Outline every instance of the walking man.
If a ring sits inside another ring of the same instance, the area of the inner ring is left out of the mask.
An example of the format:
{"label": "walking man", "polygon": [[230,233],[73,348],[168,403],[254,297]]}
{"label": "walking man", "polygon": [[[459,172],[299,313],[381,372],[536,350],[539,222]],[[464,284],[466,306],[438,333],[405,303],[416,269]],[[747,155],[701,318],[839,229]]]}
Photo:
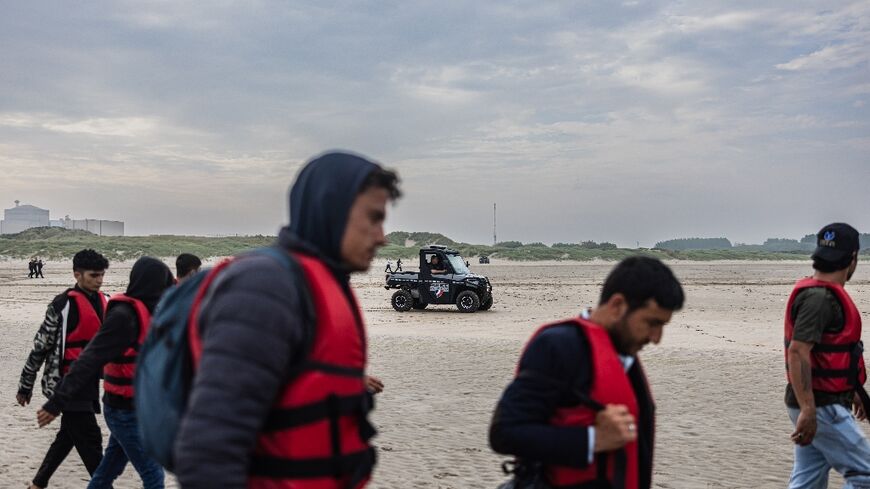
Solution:
{"label": "walking man", "polygon": [[[96,334],[102,323],[107,303],[107,296],[100,292],[105,271],[109,265],[108,260],[93,250],[87,249],[76,253],[73,259],[73,274],[76,284],[59,295],[49,304],[45,317],[34,339],[34,344],[22,372],[16,399],[20,405],[25,406],[30,402],[37,372],[45,364],[42,380],[42,393],[50,399],[61,380],[66,377],[85,347]],[[94,414],[99,412],[99,374],[95,374],[82,379],[82,388],[60,408],[55,410],[56,415],[61,415],[60,428],[30,486],[37,489],[45,488],[53,474],[69,453],[75,447],[90,475],[95,471],[102,458],[102,435]]]}
{"label": "walking man", "polygon": [[36,278],[44,278],[42,271],[44,264],[43,262],[40,258],[36,263]]}
{"label": "walking man", "polygon": [[28,267],[29,265],[29,274],[28,278],[33,278],[36,273],[36,260],[37,259],[33,258],[29,261]]}
{"label": "walking man", "polygon": [[509,384],[497,406],[490,428],[489,441],[495,452],[516,456],[513,487],[538,487],[536,483],[554,487],[623,487],[629,489],[647,489],[651,487],[654,425],[654,403],[637,353],[648,343],[659,344],[664,326],[683,305],[684,297],[681,286],[669,268],[657,259],[637,256],[628,258],[619,263],[606,278],[597,307],[580,316],[545,325],[533,335],[520,359],[515,379]]}
{"label": "walking man", "polygon": [[167,266],[155,258],[143,257],[136,261],[131,271],[129,284],[125,293],[113,296],[108,303],[106,317],[103,325],[73,365],[69,373],[52,397],[37,414],[40,427],[50,423],[69,402],[87,388],[87,380],[104,373],[104,417],[111,434],[102,461],[92,475],[88,489],[110,489],[114,481],[124,470],[129,460],[141,478],[144,489],[164,489],[164,471],[158,463],[146,455],[141,445],[134,403],[133,381],[137,354],[146,336],[152,312],[164,291],[174,284],[174,278]]}
{"label": "walking man", "polygon": [[385,269],[386,274],[387,273],[391,273],[393,272],[392,267],[392,260],[388,259],[387,262]]}
{"label": "walking man", "polygon": [[855,420],[865,420],[870,402],[863,387],[866,377],[861,340],[861,317],[853,301],[844,288],[856,269],[860,235],[853,227],[843,223],[834,223],[822,228],[817,235],[817,247],[812,256],[814,274],[797,282],[787,304],[785,318],[785,349],[787,381],[785,400],[791,420],[795,427],[790,439],[795,443],[793,468],[788,488],[826,488],[831,467],[837,470],[846,480],[845,488],[870,488],[870,444]]}
{"label": "walking man", "polygon": [[402,272],[402,262],[401,258],[398,258],[396,264],[396,272]]}
{"label": "walking man", "polygon": [[345,153],[327,153],[305,164],[290,191],[290,225],[281,230],[275,247],[292,255],[290,271],[273,257],[258,255],[238,259],[221,272],[202,307],[199,321],[202,349],[188,408],[175,444],[175,469],[179,483],[186,489],[212,488],[217,480],[222,487],[360,489],[367,484],[375,462],[375,451],[368,441],[376,434],[367,417],[372,405],[370,393],[381,390],[381,383],[365,375],[367,356],[365,328],[361,312],[349,284],[349,273],[368,270],[378,248],[386,244],[383,228],[387,203],[399,197],[397,175],[362,157]]}

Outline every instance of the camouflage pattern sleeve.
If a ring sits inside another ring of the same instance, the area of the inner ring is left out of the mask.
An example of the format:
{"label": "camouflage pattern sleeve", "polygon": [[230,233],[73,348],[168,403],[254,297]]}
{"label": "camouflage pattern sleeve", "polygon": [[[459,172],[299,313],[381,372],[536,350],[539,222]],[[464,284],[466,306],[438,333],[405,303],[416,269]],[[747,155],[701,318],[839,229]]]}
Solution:
{"label": "camouflage pattern sleeve", "polygon": [[19,385],[19,393],[32,393],[36,377],[40,369],[45,362],[47,357],[55,362],[59,363],[60,359],[57,351],[61,346],[58,340],[62,317],[61,313],[56,308],[56,303],[51,303],[48,307],[43,321],[34,338],[33,347],[28,357],[22,372]]}

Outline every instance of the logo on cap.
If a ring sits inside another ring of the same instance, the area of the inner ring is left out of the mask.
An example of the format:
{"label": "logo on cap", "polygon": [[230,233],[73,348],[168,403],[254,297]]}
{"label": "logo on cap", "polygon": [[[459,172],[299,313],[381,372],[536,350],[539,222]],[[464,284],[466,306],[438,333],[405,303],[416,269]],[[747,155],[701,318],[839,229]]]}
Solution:
{"label": "logo on cap", "polygon": [[827,231],[826,231],[822,238],[827,241],[831,241],[835,239],[835,232],[831,230]]}

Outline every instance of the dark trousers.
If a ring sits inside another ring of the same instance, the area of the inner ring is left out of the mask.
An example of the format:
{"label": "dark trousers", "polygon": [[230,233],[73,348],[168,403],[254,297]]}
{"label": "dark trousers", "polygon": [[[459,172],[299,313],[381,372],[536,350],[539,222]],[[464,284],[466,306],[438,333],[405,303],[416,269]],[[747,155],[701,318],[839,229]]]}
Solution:
{"label": "dark trousers", "polygon": [[43,461],[32,483],[40,487],[47,487],[51,477],[69,453],[75,447],[89,474],[93,474],[102,459],[102,434],[96,420],[96,415],[91,412],[66,412],[60,416],[60,428]]}

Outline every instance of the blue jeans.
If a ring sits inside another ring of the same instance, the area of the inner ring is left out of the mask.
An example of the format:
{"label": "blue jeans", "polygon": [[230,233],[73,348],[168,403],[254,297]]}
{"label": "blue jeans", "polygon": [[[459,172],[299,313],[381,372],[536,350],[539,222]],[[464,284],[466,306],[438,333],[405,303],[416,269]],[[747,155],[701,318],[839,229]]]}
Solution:
{"label": "blue jeans", "polygon": [[[870,442],[864,436],[850,410],[842,405],[837,404],[817,407],[817,432],[811,444],[806,446],[794,445],[794,463],[788,489],[823,489],[828,487],[828,475],[831,468],[837,470],[845,479],[844,489],[870,489]],[[789,416],[795,425],[800,409],[789,408]]]}
{"label": "blue jeans", "polygon": [[142,480],[144,489],[164,489],[164,472],[162,466],[146,454],[143,449],[139,438],[137,418],[134,410],[117,409],[104,404],[104,417],[110,432],[110,437],[101,462],[87,487],[89,489],[111,489],[114,480],[122,474],[128,461],[132,463]]}

